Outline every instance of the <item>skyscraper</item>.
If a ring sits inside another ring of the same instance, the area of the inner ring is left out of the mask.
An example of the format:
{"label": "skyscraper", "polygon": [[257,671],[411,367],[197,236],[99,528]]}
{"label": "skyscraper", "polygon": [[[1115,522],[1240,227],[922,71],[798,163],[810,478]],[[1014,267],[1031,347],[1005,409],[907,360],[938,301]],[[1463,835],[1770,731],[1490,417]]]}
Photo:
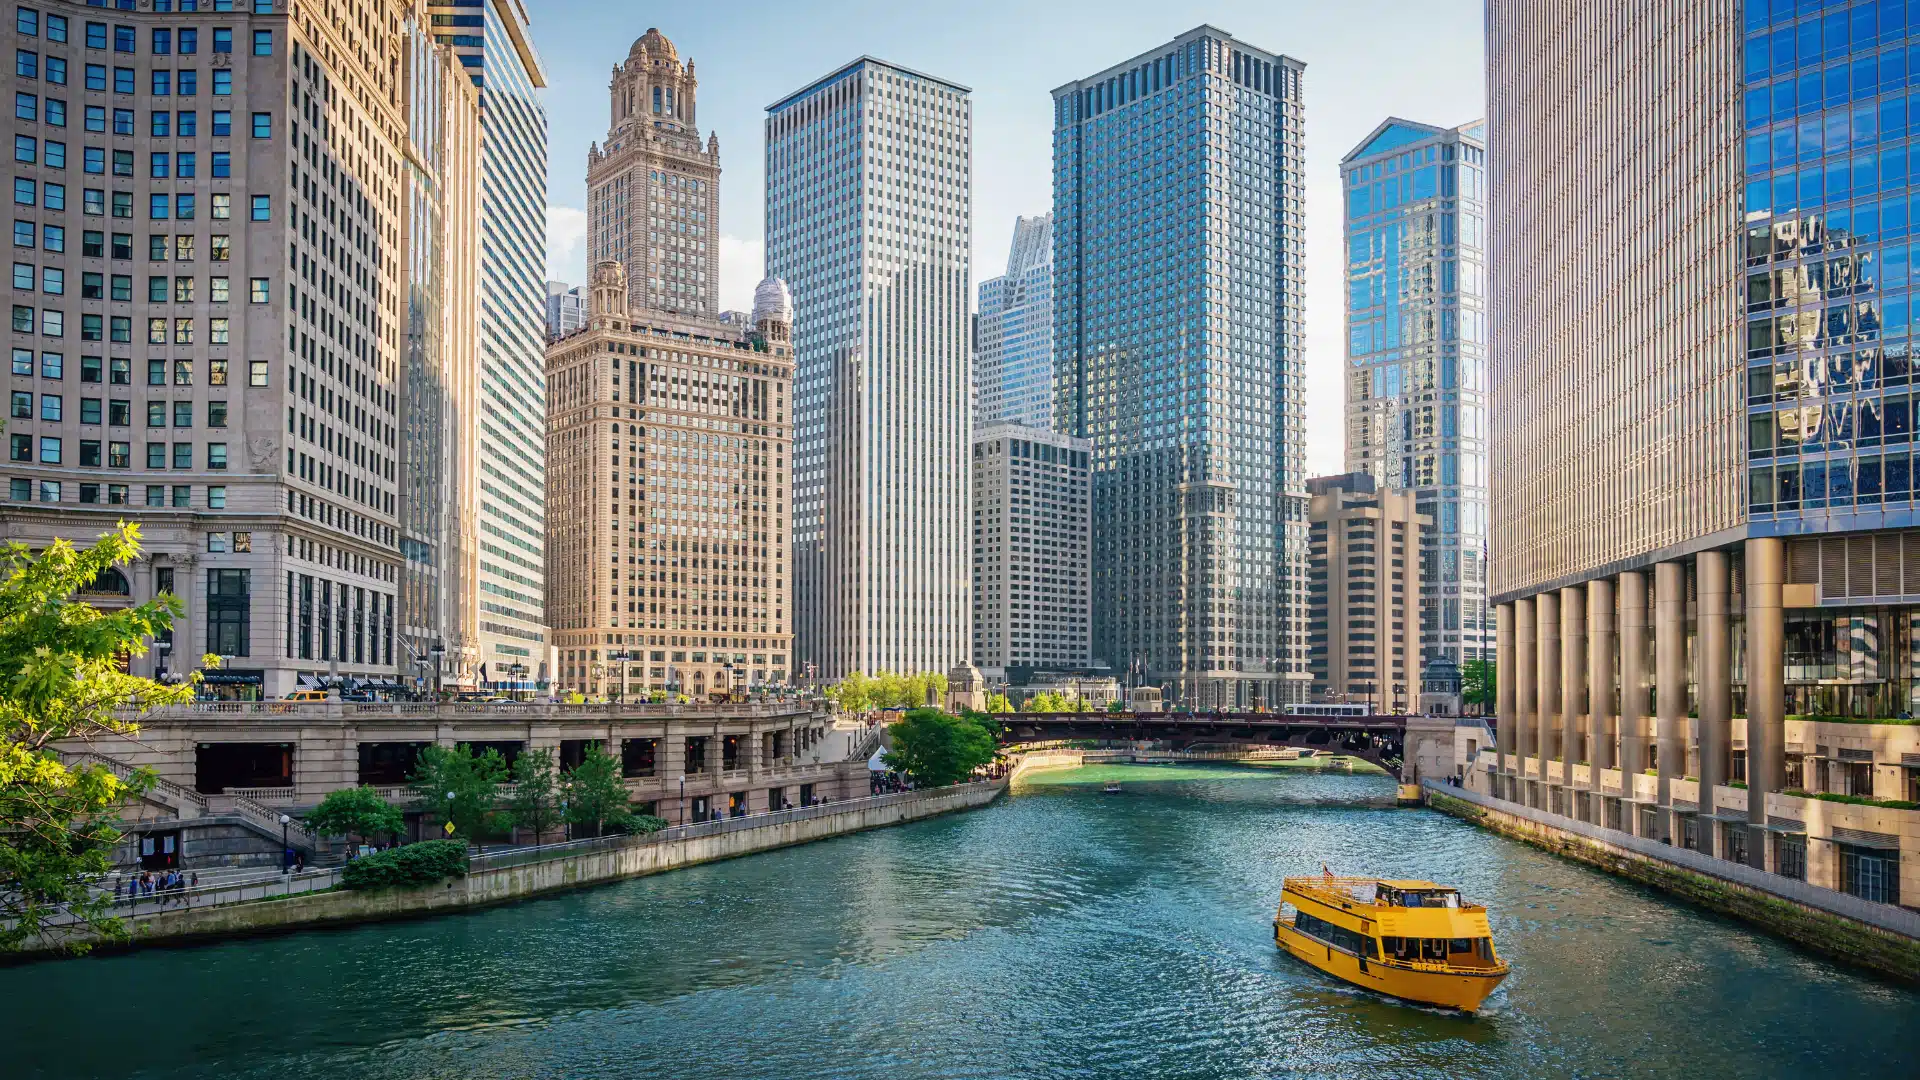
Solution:
{"label": "skyscraper", "polygon": [[1492,590],[1498,613],[1500,755],[1491,787],[1503,797],[1892,903],[1900,877],[1893,833],[1913,826],[1888,815],[1866,835],[1791,789],[1904,798],[1890,722],[1920,704],[1920,534],[1913,530],[1911,315],[1907,292],[1912,191],[1902,139],[1909,129],[1907,62],[1920,38],[1902,5],[1657,2],[1597,13],[1495,0],[1488,9],[1490,287]]}
{"label": "skyscraper", "polygon": [[1054,91],[1055,426],[1094,444],[1094,652],[1139,681],[1161,685],[1171,701],[1227,707],[1301,700],[1307,688],[1302,313],[1303,141],[1300,62],[1247,45],[1211,26],[1201,26],[1160,47]]}
{"label": "skyscraper", "polygon": [[1417,552],[1432,520],[1418,511],[1414,493],[1380,487],[1369,472],[1310,479],[1310,659],[1316,699],[1365,703],[1375,712],[1402,711],[1419,703],[1421,676],[1418,624],[1419,578]]}
{"label": "skyscraper", "polygon": [[1009,667],[1053,669],[1086,668],[1090,663],[1090,491],[1088,442],[1051,431],[1010,424],[995,424],[976,429],[971,472],[973,487],[973,662],[991,682],[1006,678]]}
{"label": "skyscraper", "polygon": [[1032,218],[1018,217],[1005,275],[980,282],[974,364],[974,422],[977,429],[993,423],[1010,423],[1048,430],[1053,429],[1053,311],[1052,304],[1053,248],[1051,213]]}
{"label": "skyscraper", "polygon": [[673,689],[693,695],[788,681],[791,605],[787,518],[791,423],[791,309],[782,283],[769,279],[757,290],[754,329],[748,334],[710,319],[690,320],[626,305],[630,290],[620,263],[608,260],[593,268],[588,325],[549,346],[551,608],[561,687],[590,694]]}
{"label": "skyscraper", "polygon": [[766,125],[766,238],[768,269],[792,288],[796,363],[794,543],[797,658],[824,679],[856,670],[946,670],[969,655],[970,221],[971,114],[968,88],[864,56],[770,105]]}
{"label": "skyscraper", "polygon": [[547,291],[545,312],[547,336],[551,340],[584,328],[588,323],[590,287],[586,286],[569,286],[563,282],[550,280],[546,283]]}
{"label": "skyscraper", "polygon": [[1379,487],[1413,491],[1432,528],[1425,531],[1419,556],[1421,660],[1443,655],[1456,663],[1490,657],[1490,623],[1486,602],[1486,464],[1485,161],[1484,124],[1477,122],[1448,129],[1390,117],[1342,160],[1347,289],[1346,469],[1371,474]]}
{"label": "skyscraper", "polygon": [[479,369],[477,400],[474,529],[477,538],[478,634],[470,644],[449,642],[446,663],[464,681],[527,685],[547,678],[548,638],[544,612],[545,538],[545,337],[544,312],[547,119],[539,92],[547,83],[529,34],[530,18],[520,0],[489,0],[478,6],[447,0],[427,0],[436,36],[456,52],[481,91],[481,164],[479,256]]}
{"label": "skyscraper", "polygon": [[[278,697],[325,676],[389,683],[407,662],[395,639],[401,583],[401,468],[413,278],[468,215],[458,189],[472,182],[471,91],[450,92],[448,59],[402,6],[348,1],[333,19],[292,18],[283,3],[175,10],[59,4],[19,8],[9,26],[16,54],[14,280],[5,503],[0,536],[39,549],[58,537],[84,544],[122,518],[142,526],[144,558],[95,582],[80,598],[112,610],[171,593],[185,611],[149,655],[129,660],[137,674],[185,675],[209,652],[227,658],[206,676],[205,689],[230,698]],[[457,303],[432,314],[446,333],[472,335]],[[104,131],[108,109],[141,119],[140,130]]]}
{"label": "skyscraper", "polygon": [[675,47],[658,29],[650,28],[632,46],[625,62],[614,67],[609,87],[610,119],[605,144],[591,146],[588,157],[589,261],[594,264],[611,259],[625,266],[630,306],[712,320],[718,315],[718,222],[719,152],[716,134],[702,142],[696,120],[697,82],[692,59],[681,64]]}

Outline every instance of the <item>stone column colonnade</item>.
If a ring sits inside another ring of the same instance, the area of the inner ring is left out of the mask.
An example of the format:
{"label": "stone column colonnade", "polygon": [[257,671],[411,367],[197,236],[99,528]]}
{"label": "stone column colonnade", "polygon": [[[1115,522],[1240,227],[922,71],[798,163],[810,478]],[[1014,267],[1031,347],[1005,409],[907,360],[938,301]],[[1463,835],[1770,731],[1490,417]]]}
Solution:
{"label": "stone column colonnade", "polygon": [[[1638,569],[1509,601],[1496,608],[1497,795],[1548,809],[1542,788],[1561,787],[1561,812],[1572,813],[1573,792],[1600,792],[1603,770],[1622,769],[1622,795],[1633,797],[1631,774],[1647,766],[1648,750],[1653,749],[1657,805],[1673,807],[1672,780],[1686,775],[1688,722],[1687,566],[1677,559]],[[1785,774],[1784,656],[1784,540],[1762,537],[1745,541],[1744,579],[1749,851],[1761,857],[1766,793],[1781,790]],[[1727,550],[1694,555],[1701,812],[1712,815],[1712,791],[1730,780],[1733,654],[1731,566]],[[1711,851],[1718,846],[1714,828],[1700,829],[1701,848]],[[1648,629],[1654,630],[1653,672],[1645,672]],[[1657,814],[1662,839],[1670,839],[1671,813]],[[1576,783],[1575,762],[1590,764],[1585,783]],[[1547,764],[1557,758],[1564,772],[1551,778]],[[1644,720],[1652,704],[1652,748]]]}

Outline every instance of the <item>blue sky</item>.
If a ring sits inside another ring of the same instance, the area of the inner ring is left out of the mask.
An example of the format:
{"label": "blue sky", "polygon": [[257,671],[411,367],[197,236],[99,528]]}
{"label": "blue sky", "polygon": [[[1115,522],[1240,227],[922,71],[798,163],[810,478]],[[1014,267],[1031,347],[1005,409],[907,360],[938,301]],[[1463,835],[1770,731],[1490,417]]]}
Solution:
{"label": "blue sky", "polygon": [[581,0],[532,0],[533,34],[549,75],[546,102],[550,120],[549,275],[574,284],[585,279],[584,182],[586,147],[606,134],[610,69],[649,26],[657,26],[697,68],[699,126],[719,136],[723,169],[720,219],[723,307],[751,307],[751,289],[762,273],[762,119],[766,105],[864,52],[972,87],[975,119],[974,275],[976,283],[1003,271],[1015,217],[1050,209],[1050,89],[1135,55],[1204,21],[1257,46],[1306,61],[1308,202],[1307,295],[1309,469],[1316,474],[1340,470],[1342,328],[1338,160],[1389,114],[1446,126],[1479,117],[1483,109],[1481,0],[1340,3],[1266,0],[1188,6],[1134,0],[954,3],[726,0],[690,5],[611,4]]}

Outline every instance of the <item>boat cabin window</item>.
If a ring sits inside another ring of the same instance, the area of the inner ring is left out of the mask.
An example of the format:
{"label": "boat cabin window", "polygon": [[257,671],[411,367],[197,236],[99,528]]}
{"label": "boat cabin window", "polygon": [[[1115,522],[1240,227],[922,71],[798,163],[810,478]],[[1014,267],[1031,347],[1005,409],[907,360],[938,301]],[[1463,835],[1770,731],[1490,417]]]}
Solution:
{"label": "boat cabin window", "polygon": [[1422,907],[1441,908],[1457,908],[1461,907],[1459,894],[1452,890],[1435,889],[1431,890],[1403,889],[1381,886],[1379,899],[1387,905],[1414,908]]}
{"label": "boat cabin window", "polygon": [[1435,939],[1386,936],[1381,939],[1381,948],[1388,959],[1445,963],[1451,958],[1457,964],[1463,957],[1490,961],[1493,955],[1491,941],[1487,938]]}

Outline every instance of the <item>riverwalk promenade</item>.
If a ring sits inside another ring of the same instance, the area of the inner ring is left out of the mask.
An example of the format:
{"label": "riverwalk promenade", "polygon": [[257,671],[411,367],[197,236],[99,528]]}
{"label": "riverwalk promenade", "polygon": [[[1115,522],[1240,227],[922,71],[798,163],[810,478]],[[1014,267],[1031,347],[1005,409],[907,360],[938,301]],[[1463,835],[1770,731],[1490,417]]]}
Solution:
{"label": "riverwalk promenade", "polygon": [[1008,780],[1002,779],[831,802],[779,811],[673,826],[645,836],[620,836],[500,850],[472,856],[466,875],[416,888],[357,891],[340,888],[338,867],[295,875],[227,883],[118,903],[113,913],[127,919],[132,935],[127,942],[107,942],[84,926],[53,932],[7,959],[55,956],[78,940],[109,949],[226,938],[443,913],[496,905],[556,891],[610,882],[805,843],[987,805],[1005,791]]}

